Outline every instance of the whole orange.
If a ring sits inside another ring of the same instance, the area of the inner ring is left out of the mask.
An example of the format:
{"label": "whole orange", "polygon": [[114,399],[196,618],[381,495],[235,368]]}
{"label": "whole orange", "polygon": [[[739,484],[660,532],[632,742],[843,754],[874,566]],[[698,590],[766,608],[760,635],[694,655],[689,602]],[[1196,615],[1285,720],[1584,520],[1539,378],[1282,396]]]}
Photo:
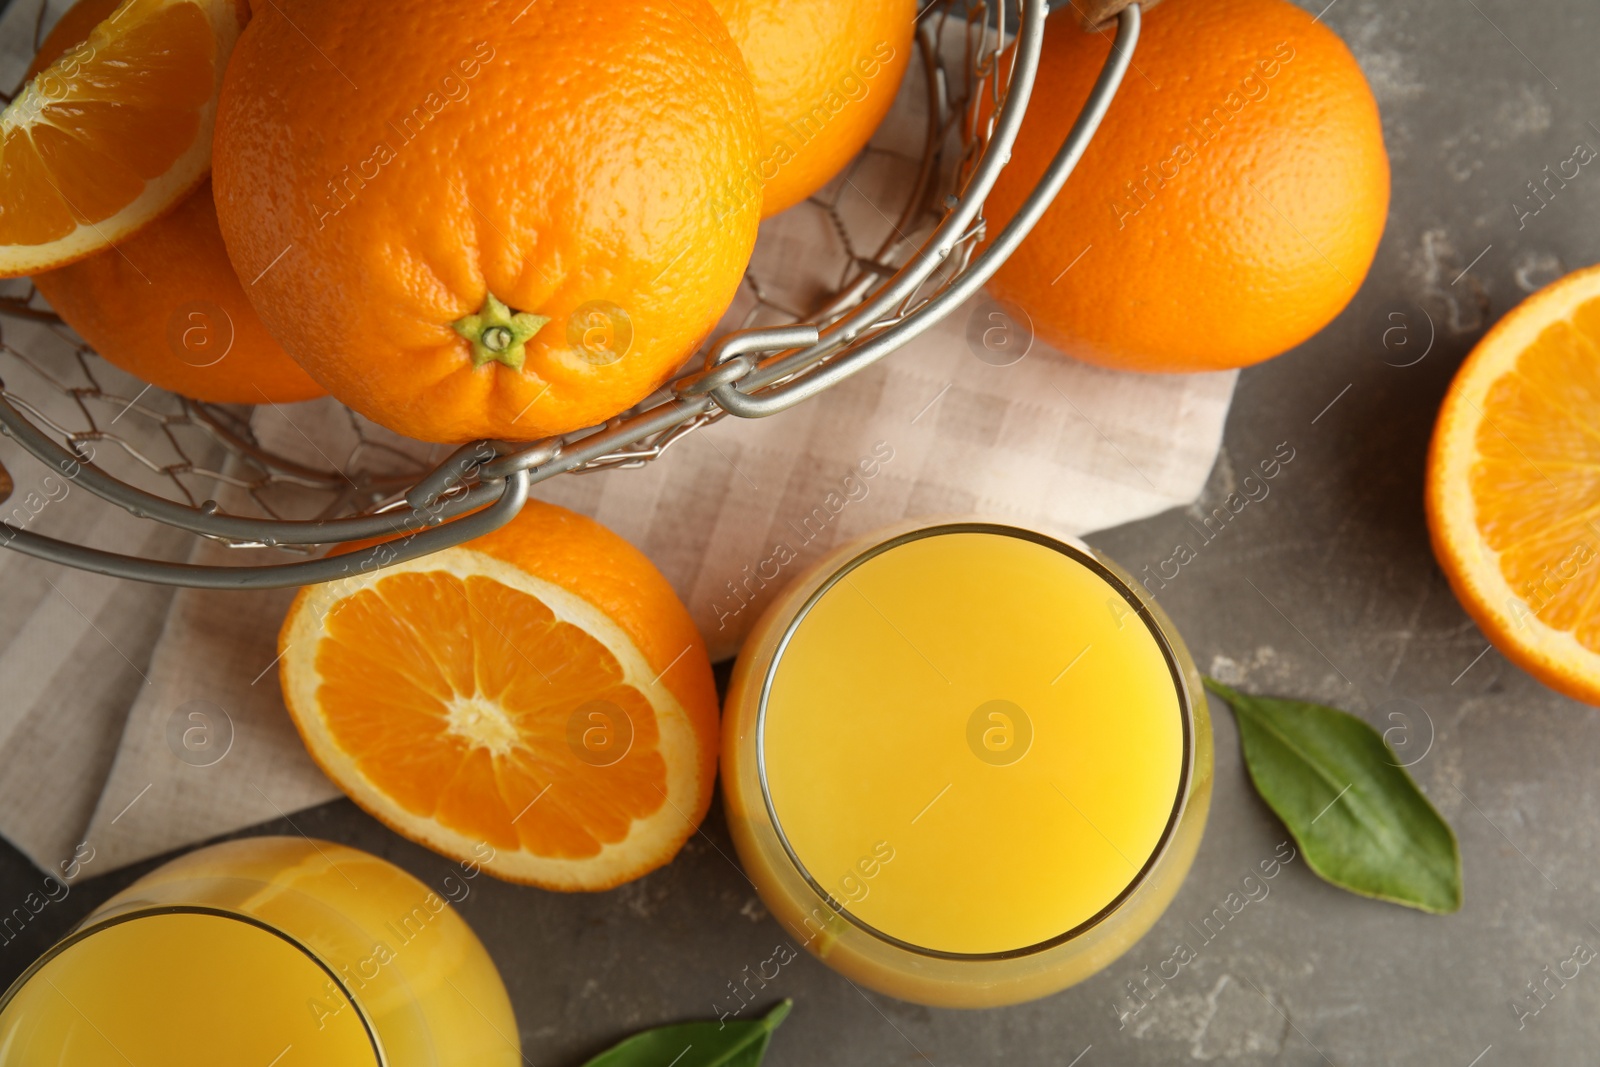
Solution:
{"label": "whole orange", "polygon": [[[1334,33],[1286,0],[1169,0],[1147,13],[1133,63],[1092,144],[1041,222],[989,284],[993,294],[1026,310],[1043,340],[1077,358],[1115,368],[1154,372],[1201,371],[1246,366],[1274,356],[1316,334],[1351,300],[1373,260],[1386,219],[1390,172],[1376,104],[1354,57]],[[988,203],[991,236],[1013,216],[1062,144],[1108,53],[1111,35],[1087,32],[1059,12],[1048,24],[1037,84],[1015,150]]]}
{"label": "whole orange", "polygon": [[809,197],[843,168],[865,145],[891,106],[911,56],[917,0],[711,0],[740,48],[753,82],[760,121],[761,151],[756,170],[724,198],[764,197],[763,216],[770,216]]}
{"label": "whole orange", "polygon": [[227,257],[213,204],[209,180],[176,207],[112,249],[32,278],[34,285],[64,321],[110,363],[160,388],[205,402],[254,404],[291,402],[323,396],[325,391],[285,353],[260,321]]}
{"label": "whole orange", "polygon": [[[226,255],[207,181],[172,210],[144,226],[118,246],[32,278],[35,287],[70,326],[111,363],[161,388],[196,399],[222,403],[288,402],[318,397],[324,393],[269,335],[251,307]],[[29,73],[39,71],[82,42],[119,6],[120,0],[81,0],[60,19],[42,44]]]}
{"label": "whole orange", "polygon": [[737,47],[706,0],[469,0],[278,0],[259,8],[236,49],[223,86],[214,153],[216,201],[227,248],[262,318],[291,355],[343,403],[400,434],[433,441],[535,438],[600,422],[643,398],[681,366],[731,302],[754,244],[760,204],[713,211],[713,194],[756,160],[755,106]]}

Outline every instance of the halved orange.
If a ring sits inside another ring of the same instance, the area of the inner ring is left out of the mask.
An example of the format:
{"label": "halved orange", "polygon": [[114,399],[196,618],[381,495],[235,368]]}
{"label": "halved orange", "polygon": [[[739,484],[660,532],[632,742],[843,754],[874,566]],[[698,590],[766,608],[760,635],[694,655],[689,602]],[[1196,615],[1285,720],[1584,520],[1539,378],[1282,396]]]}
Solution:
{"label": "halved orange", "polygon": [[[42,47],[24,87],[0,115],[0,276],[15,277],[60,266],[107,248],[179,202],[209,173],[217,94],[228,57],[249,15],[243,0],[85,0],[65,16]],[[83,27],[92,21],[95,27],[84,40]]]}
{"label": "halved orange", "polygon": [[280,632],[280,674],[287,707],[312,757],[352,800],[398,832],[449,857],[480,865],[501,878],[561,890],[600,890],[640,876],[668,862],[699,825],[709,806],[716,766],[718,707],[707,654],[688,613],[660,572],[630,544],[593,521],[550,504],[532,502],[512,523],[478,540],[393,568],[301,590]]}
{"label": "halved orange", "polygon": [[1529,297],[1486,334],[1461,367],[1441,408],[1428,459],[1426,508],[1435,554],[1457,597],[1485,634],[1506,657],[1554,689],[1589,704],[1600,704],[1600,265],[1572,273]]}

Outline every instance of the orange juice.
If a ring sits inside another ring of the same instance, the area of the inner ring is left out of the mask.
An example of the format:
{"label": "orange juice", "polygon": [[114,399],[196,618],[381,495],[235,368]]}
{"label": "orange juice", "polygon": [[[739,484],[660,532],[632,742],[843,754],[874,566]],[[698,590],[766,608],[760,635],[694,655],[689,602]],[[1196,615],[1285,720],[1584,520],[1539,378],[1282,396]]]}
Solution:
{"label": "orange juice", "polygon": [[1179,638],[1157,606],[1121,572],[1087,548],[1010,526],[973,522],[909,529],[844,548],[798,579],[759,621],[736,666],[724,722],[724,786],[732,831],[743,862],[769,907],[809,949],[853,980],[905,999],[949,1007],[1011,1003],[1052,992],[1101,969],[1147,931],[1177,890],[1198,845],[1211,793],[1211,737],[1198,677]]}
{"label": "orange juice", "polygon": [[[454,891],[431,889],[383,860],[333,843],[294,838],[252,838],[201,849],[153,871],[101,906],[71,935],[25,973],[0,1002],[0,1066],[67,1062],[79,1067],[158,1063],[166,1067],[237,1064],[283,1067],[406,1067],[410,1065],[511,1065],[521,1062],[518,1030],[502,983],[482,945],[444,897]],[[457,887],[476,871],[450,875]]]}

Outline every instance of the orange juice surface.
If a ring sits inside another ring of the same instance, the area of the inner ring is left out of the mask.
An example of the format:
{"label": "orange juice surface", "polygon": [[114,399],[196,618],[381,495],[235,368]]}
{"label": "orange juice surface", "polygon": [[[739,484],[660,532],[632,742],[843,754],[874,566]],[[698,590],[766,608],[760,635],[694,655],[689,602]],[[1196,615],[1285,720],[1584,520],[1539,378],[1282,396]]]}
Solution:
{"label": "orange juice surface", "polygon": [[1095,563],[1026,537],[987,532],[964,532],[908,540],[861,561],[818,593],[795,625],[771,674],[760,746],[774,819],[805,876],[863,925],[896,941],[939,953],[995,955],[1040,946],[1094,922],[1134,885],[1174,824],[1186,783],[1185,713],[1171,659],[1128,599],[1111,588]]}
{"label": "orange juice surface", "polygon": [[434,889],[380,858],[337,844],[299,838],[257,836],[191,852],[151,872],[95,910],[80,929],[14,985],[0,1009],[0,1066],[62,1063],[82,1067],[255,1065],[267,1067],[510,1067],[521,1062],[518,1030],[506,992],[484,947],[444,897],[464,900],[476,870],[455,870]]}
{"label": "orange juice surface", "polygon": [[307,1009],[306,1004],[324,996],[328,974],[295,945],[258,926],[216,914],[170,913],[122,921],[68,947],[33,976],[0,1017],[0,1062],[22,1064],[72,1064],[76,1067],[126,1067],[128,1063],[192,1067],[225,1063],[250,1064],[291,1063],[315,1067],[375,1067],[379,1061],[361,1017],[342,997],[325,1023]]}

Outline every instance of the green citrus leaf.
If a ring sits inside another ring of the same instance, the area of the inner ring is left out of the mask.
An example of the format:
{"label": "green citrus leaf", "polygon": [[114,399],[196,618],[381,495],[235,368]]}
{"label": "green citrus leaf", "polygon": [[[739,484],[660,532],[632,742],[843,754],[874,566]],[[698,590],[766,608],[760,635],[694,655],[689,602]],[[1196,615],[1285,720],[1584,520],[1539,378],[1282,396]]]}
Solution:
{"label": "green citrus leaf", "polygon": [[636,1034],[588,1061],[583,1067],[757,1067],[762,1061],[774,1030],[790,1012],[793,1001],[785,998],[760,1019],[745,1021],[705,1021],[663,1026]]}
{"label": "green citrus leaf", "polygon": [[1357,717],[1335,709],[1310,703],[1248,696],[1206,677],[1205,686],[1232,706],[1239,729],[1245,763],[1255,788],[1293,835],[1312,870],[1329,882],[1356,893],[1440,914],[1456,912],[1462,904],[1461,863],[1454,832],[1428,801],[1378,732]]}

